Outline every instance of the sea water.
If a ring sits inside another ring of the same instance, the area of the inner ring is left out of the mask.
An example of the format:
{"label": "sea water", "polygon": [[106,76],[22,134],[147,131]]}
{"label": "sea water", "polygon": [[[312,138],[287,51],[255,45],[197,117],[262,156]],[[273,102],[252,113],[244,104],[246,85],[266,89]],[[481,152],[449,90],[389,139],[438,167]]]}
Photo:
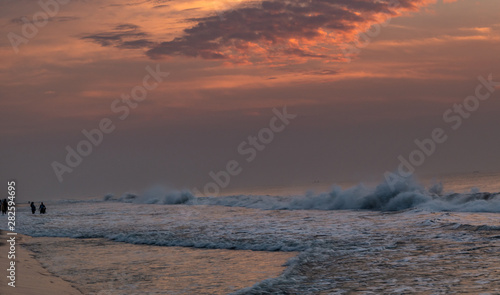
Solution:
{"label": "sea water", "polygon": [[[500,194],[493,192],[500,191],[498,174],[490,174],[473,182],[488,186],[489,194],[463,177],[455,189],[445,190],[439,183],[424,187],[410,180],[390,190],[385,183],[374,187],[359,185],[345,189],[334,185],[328,192],[288,196],[234,195],[222,197],[197,197],[187,192],[163,192],[152,190],[140,195],[128,194],[119,197],[107,196],[102,200],[80,201],[60,201],[48,203],[48,215],[32,215],[27,207],[19,208],[17,230],[21,233],[31,236],[26,245],[49,271],[71,282],[86,294],[382,294],[424,293],[429,294],[468,293],[473,294],[498,294],[500,289]],[[469,187],[465,185],[466,179],[471,183]]]}

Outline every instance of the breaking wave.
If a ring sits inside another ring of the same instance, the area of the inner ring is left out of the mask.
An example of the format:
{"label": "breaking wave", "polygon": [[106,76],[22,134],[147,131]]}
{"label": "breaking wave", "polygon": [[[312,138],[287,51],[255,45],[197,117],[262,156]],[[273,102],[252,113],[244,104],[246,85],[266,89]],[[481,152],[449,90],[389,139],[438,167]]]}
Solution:
{"label": "breaking wave", "polygon": [[115,198],[113,194],[109,194],[104,197],[104,201],[114,201],[126,203],[153,204],[161,204],[170,205],[181,204],[185,204],[196,199],[196,198],[191,192],[187,191],[171,190],[169,191],[157,186],[147,190],[144,194],[140,196],[136,194],[130,193],[125,193],[121,197]]}
{"label": "breaking wave", "polygon": [[105,196],[104,200],[129,203],[152,204],[165,204],[172,205],[176,204],[239,207],[268,210],[363,210],[386,211],[397,211],[409,209],[421,209],[431,211],[476,212],[500,212],[500,193],[477,192],[477,189],[469,193],[443,193],[443,185],[438,183],[426,188],[413,179],[407,179],[396,183],[391,187],[388,183],[384,182],[373,188],[360,184],[344,190],[340,186],[334,185],[330,191],[318,194],[311,192],[298,196],[238,195],[218,197],[197,197],[189,191],[169,191],[156,187],[147,191],[141,195],[127,193],[116,199],[111,195]]}

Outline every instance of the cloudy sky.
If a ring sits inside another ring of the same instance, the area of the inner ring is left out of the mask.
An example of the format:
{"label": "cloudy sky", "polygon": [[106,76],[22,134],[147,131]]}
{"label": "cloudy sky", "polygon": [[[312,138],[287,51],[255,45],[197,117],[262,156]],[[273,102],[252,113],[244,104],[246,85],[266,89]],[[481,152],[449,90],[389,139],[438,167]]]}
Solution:
{"label": "cloudy sky", "polygon": [[[241,171],[222,192],[272,186],[290,186],[347,181],[382,180],[385,171],[394,171],[400,163],[399,156],[406,157],[416,148],[415,140],[429,138],[435,128],[441,128],[449,138],[416,169],[417,175],[437,175],[463,172],[500,170],[500,133],[500,87],[496,86],[490,98],[479,102],[456,130],[442,115],[475,93],[480,76],[500,82],[500,2],[496,0],[325,0],[253,1],[237,0],[208,1],[188,0],[60,0],[47,0],[45,9],[35,0],[0,0],[0,64],[1,180],[16,179],[22,199],[75,198],[143,190],[153,185],[202,190],[212,179],[208,173],[225,170],[228,161],[237,161]],[[268,126],[276,111],[286,107],[288,113],[298,115],[248,162],[248,156],[237,151],[240,145]],[[110,119],[114,128],[73,168],[66,163],[67,148],[74,149],[86,138],[82,131],[98,128],[102,119]],[[149,90],[140,102],[122,101],[141,85],[151,69],[167,72],[155,89]]]}

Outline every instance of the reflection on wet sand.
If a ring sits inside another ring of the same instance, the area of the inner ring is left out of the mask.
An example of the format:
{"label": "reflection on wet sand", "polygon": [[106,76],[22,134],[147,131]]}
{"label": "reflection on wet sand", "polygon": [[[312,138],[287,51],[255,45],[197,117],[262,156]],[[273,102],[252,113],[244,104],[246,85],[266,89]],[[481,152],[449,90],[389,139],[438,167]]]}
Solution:
{"label": "reflection on wet sand", "polygon": [[202,249],[176,247],[167,247],[127,244],[95,239],[46,238],[32,238],[27,241],[27,248],[36,253],[36,257],[50,271],[75,285],[85,294],[157,294],[225,294],[247,287],[266,279],[279,276],[285,268],[284,263],[290,258],[298,254],[294,252],[261,252],[241,250]]}

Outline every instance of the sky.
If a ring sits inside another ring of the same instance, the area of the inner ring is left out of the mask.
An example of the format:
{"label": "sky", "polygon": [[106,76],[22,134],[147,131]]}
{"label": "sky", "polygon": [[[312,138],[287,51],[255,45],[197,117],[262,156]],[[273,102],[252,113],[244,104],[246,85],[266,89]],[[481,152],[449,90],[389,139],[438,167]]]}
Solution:
{"label": "sky", "polygon": [[[500,86],[492,82],[487,85],[483,81],[500,81],[500,2],[495,0],[323,0],[258,1],[136,0],[48,0],[42,1],[0,0],[0,175],[3,182],[15,178],[19,197],[24,200],[62,199],[103,196],[107,193],[139,192],[156,185],[215,195],[261,187],[281,187],[350,181],[382,180],[386,172],[397,171],[404,159],[413,166],[415,175],[438,175],[476,171],[499,171]],[[446,140],[421,148],[414,142],[433,138],[436,128]],[[474,99],[478,86],[487,99]],[[95,136],[93,144],[85,135],[85,131]],[[469,108],[461,113],[455,106]]]}

